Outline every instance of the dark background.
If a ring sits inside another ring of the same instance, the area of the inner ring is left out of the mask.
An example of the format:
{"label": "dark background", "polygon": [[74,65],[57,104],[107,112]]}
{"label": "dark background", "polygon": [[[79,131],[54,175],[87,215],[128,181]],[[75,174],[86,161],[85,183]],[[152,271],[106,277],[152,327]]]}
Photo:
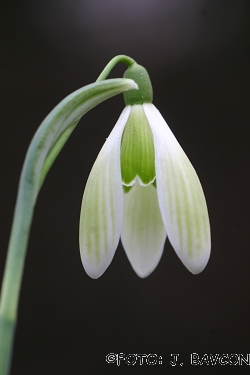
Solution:
{"label": "dark background", "polygon": [[[20,173],[27,148],[35,131],[48,112],[69,93],[95,80],[108,61],[117,54],[128,54],[148,69],[154,88],[154,103],[163,115],[195,167],[204,188],[210,216],[212,237],[212,251],[210,260],[204,272],[196,276],[188,272],[178,259],[167,240],[162,258],[156,270],[147,279],[140,279],[133,271],[120,244],[109,268],[99,280],[93,280],[87,276],[81,264],[78,246],[78,225],[81,199],[89,171],[101,147],[116,121],[124,106],[121,95],[102,104],[84,116],[54,164],[39,195],[32,226],[22,287],[12,369],[11,375],[73,375],[107,373],[166,373],[170,374],[205,373],[249,373],[249,366],[217,365],[190,366],[190,354],[221,353],[250,353],[250,334],[249,321],[250,311],[249,180],[250,62],[250,0],[77,0],[23,1],[1,2],[0,23],[0,83],[0,162],[1,172],[0,217],[1,223],[0,276],[2,276]],[[120,367],[105,362],[105,355],[112,353],[156,353],[162,357],[162,365],[129,366],[123,362]],[[183,366],[170,367],[171,353],[178,353]],[[121,63],[113,72],[111,77],[121,77],[125,67]]]}

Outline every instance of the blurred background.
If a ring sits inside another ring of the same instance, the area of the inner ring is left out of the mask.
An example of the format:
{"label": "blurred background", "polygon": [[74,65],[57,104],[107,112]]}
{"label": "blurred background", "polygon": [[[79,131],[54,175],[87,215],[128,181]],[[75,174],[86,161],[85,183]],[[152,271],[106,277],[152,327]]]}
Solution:
{"label": "blurred background", "polygon": [[[249,365],[190,366],[190,353],[206,354],[250,353],[250,311],[249,180],[250,60],[250,4],[249,0],[48,0],[28,0],[7,2],[2,0],[0,15],[0,93],[1,135],[0,160],[1,174],[0,217],[1,222],[0,277],[2,277],[20,173],[27,148],[38,126],[53,107],[71,92],[95,80],[108,61],[117,54],[127,54],[146,67],[150,75],[154,90],[154,103],[159,109],[195,167],[203,186],[210,214],[212,238],[212,255],[207,267],[200,275],[195,276],[189,273],[178,259],[167,240],[162,258],[156,270],[146,279],[140,279],[133,271],[120,244],[109,268],[99,280],[92,280],[86,274],[81,264],[78,245],[78,224],[82,195],[89,172],[101,147],[124,107],[122,95],[108,100],[84,116],[51,169],[38,198],[30,238],[22,287],[11,375],[73,375],[107,373],[179,374],[196,373],[249,373]],[[163,361],[154,366],[144,365],[108,364],[105,359],[107,353],[156,353]],[[126,66],[121,64],[112,71],[111,77],[121,77]],[[172,367],[170,362],[172,353],[179,353],[179,365]]]}

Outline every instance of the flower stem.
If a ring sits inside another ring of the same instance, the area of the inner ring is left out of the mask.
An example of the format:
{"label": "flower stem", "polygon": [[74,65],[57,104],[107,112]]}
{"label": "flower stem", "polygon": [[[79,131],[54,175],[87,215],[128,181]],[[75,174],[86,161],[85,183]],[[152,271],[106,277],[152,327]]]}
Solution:
{"label": "flower stem", "polygon": [[1,334],[0,343],[0,373],[5,375],[9,373],[11,361],[14,336],[16,323],[12,320],[8,320],[7,318],[1,316],[0,321],[0,330]]}
{"label": "flower stem", "polygon": [[19,190],[10,240],[9,245],[4,277],[2,286],[0,306],[0,374],[3,375],[8,374],[11,360],[14,335],[16,323],[18,302],[23,271],[28,237],[33,214],[34,199],[28,197],[30,190],[25,192],[23,188],[25,185],[21,178]]}
{"label": "flower stem", "polygon": [[135,60],[125,55],[119,55],[115,57],[106,65],[106,66],[102,72],[97,79],[97,83],[99,81],[105,80],[115,66],[116,65],[121,62],[124,63],[129,66],[133,65],[135,62]]}

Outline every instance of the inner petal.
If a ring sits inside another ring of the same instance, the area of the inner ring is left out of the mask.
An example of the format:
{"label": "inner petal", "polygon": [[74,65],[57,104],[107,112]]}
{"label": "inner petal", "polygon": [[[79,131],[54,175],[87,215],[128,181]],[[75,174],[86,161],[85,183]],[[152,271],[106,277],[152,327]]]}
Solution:
{"label": "inner petal", "polygon": [[122,181],[125,186],[133,186],[137,179],[140,185],[150,185],[155,179],[155,157],[153,137],[151,129],[142,105],[133,105],[122,136],[121,147],[121,157],[120,155]]}

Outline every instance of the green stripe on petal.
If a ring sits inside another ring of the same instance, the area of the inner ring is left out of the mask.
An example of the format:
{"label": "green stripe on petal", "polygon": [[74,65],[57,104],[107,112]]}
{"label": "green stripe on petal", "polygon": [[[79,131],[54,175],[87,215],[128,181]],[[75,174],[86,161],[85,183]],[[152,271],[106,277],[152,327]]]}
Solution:
{"label": "green stripe on petal", "polygon": [[136,273],[141,277],[146,277],[154,270],[158,263],[162,254],[166,237],[166,231],[162,219],[158,203],[157,191],[153,185],[143,186],[142,187],[137,181],[130,191],[124,195],[124,212],[121,238],[124,249],[131,264]]}
{"label": "green stripe on petal", "polygon": [[123,184],[128,186],[133,185],[136,178],[138,177],[141,184],[143,185],[147,185],[153,182],[155,178],[154,146],[152,133],[142,105],[133,105],[131,108],[131,112],[122,136],[121,155],[121,171]]}
{"label": "green stripe on petal", "polygon": [[155,152],[156,179],[159,204],[164,224],[166,228],[169,239],[177,254],[185,266],[194,274],[201,272],[205,267],[209,259],[211,246],[209,218],[204,194],[198,177],[192,165],[163,118],[157,109],[151,104],[144,104],[144,109],[153,133]]}
{"label": "green stripe on petal", "polygon": [[88,179],[83,196],[80,219],[80,250],[83,266],[90,277],[97,278],[102,275],[111,262],[118,244],[121,232],[123,212],[123,193],[120,166],[120,147],[122,134],[131,109],[128,105],[124,110],[101,150],[94,164]]}

